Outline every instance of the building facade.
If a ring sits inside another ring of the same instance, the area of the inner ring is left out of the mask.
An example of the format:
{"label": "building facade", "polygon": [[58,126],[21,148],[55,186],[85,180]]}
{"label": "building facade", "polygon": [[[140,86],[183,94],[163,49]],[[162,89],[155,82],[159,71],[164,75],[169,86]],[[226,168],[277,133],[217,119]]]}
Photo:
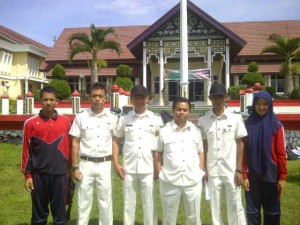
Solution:
{"label": "building facade", "polygon": [[[281,59],[277,56],[270,54],[261,54],[262,49],[271,44],[266,40],[271,33],[276,33],[291,37],[300,36],[300,21],[276,21],[252,22],[220,23],[191,2],[187,0],[188,59],[189,79],[189,100],[198,103],[206,103],[208,98],[208,90],[211,82],[221,82],[227,87],[241,84],[241,80],[251,62],[256,61],[259,66],[259,72],[263,74],[265,81],[265,86],[272,86],[276,88],[277,93],[283,92],[284,77],[280,76]],[[154,97],[155,103],[161,105],[165,102],[171,102],[180,94],[180,83],[179,79],[180,73],[180,4],[177,4],[154,23],[149,26],[117,26],[113,27],[118,36],[117,41],[121,44],[122,52],[121,56],[109,51],[103,51],[98,54],[98,59],[105,59],[108,63],[108,67],[100,69],[98,73],[99,81],[111,87],[116,77],[116,69],[118,65],[125,64],[133,68],[132,79],[137,84],[144,84]],[[91,73],[86,60],[91,60],[91,56],[87,54],[80,54],[75,57],[71,65],[68,60],[68,37],[73,33],[84,32],[89,33],[89,28],[72,28],[64,30],[47,56],[41,68],[42,72],[47,73],[47,78],[51,79],[52,68],[58,63],[64,66],[66,70],[66,75],[72,90],[87,90],[89,86]],[[210,72],[204,76],[200,71],[204,69]],[[299,82],[297,75],[295,81],[296,87]]]}
{"label": "building facade", "polygon": [[8,94],[10,98],[15,99],[20,95],[24,96],[29,91],[33,92],[42,87],[44,83],[48,82],[44,73],[39,70],[50,48],[9,29],[0,25],[0,97],[4,94]]}

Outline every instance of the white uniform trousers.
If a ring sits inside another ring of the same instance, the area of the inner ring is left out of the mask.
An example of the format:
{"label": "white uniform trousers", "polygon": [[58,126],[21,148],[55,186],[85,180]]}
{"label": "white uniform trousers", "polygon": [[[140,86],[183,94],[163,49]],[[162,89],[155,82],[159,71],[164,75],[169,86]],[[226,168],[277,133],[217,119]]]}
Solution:
{"label": "white uniform trousers", "polygon": [[123,184],[124,208],[124,225],[134,225],[135,223],[136,202],[136,198],[138,187],[140,185],[142,203],[143,207],[144,225],[157,225],[158,223],[156,204],[155,185],[153,174],[126,174]]}
{"label": "white uniform trousers", "polygon": [[232,176],[208,176],[208,186],[211,191],[211,196],[210,205],[212,217],[212,225],[223,225],[222,213],[221,208],[221,191],[223,185],[225,189],[226,201],[227,210],[228,224],[231,225],[246,225],[246,222],[244,210],[242,203],[241,190],[241,186],[236,186],[234,179],[234,175]]}
{"label": "white uniform trousers", "polygon": [[93,188],[95,187],[97,194],[97,199],[99,211],[99,225],[113,225],[112,195],[112,168],[111,161],[101,162],[93,162],[84,160],[80,160],[79,167],[82,173],[82,182],[77,182],[78,204],[78,214],[77,225],[88,225],[89,220],[89,216],[91,211],[93,200]]}
{"label": "white uniform trousers", "polygon": [[162,206],[163,216],[162,225],[176,225],[178,210],[181,199],[183,199],[184,206],[186,218],[186,225],[201,225],[200,211],[201,203],[202,181],[194,185],[188,186],[176,186],[165,182],[160,179],[160,193]]}

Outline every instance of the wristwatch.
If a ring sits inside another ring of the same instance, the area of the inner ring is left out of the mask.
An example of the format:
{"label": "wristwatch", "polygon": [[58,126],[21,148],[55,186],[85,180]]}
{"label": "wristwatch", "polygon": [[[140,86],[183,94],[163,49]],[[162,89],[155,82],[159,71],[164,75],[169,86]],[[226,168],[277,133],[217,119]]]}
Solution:
{"label": "wristwatch", "polygon": [[77,166],[71,166],[71,171],[73,172],[78,169],[80,168]]}
{"label": "wristwatch", "polygon": [[241,174],[243,174],[243,169],[236,169],[235,172],[237,172]]}

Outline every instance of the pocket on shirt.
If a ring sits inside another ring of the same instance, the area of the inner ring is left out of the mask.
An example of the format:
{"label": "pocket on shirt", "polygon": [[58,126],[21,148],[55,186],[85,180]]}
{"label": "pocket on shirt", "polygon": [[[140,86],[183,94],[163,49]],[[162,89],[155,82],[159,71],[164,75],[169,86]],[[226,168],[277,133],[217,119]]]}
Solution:
{"label": "pocket on shirt", "polygon": [[233,129],[231,128],[227,128],[223,130],[223,136],[224,140],[231,141],[231,140],[235,140],[235,133]]}
{"label": "pocket on shirt", "polygon": [[88,139],[93,138],[96,134],[94,126],[90,125],[86,126],[84,126],[82,127],[83,133],[83,137],[84,139]]}

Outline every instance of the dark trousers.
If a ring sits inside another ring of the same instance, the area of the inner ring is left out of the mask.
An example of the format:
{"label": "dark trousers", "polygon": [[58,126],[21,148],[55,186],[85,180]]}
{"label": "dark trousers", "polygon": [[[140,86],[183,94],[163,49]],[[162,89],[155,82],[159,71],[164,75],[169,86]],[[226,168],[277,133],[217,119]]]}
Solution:
{"label": "dark trousers", "polygon": [[45,175],[34,173],[32,175],[34,187],[34,190],[31,195],[32,199],[32,216],[31,225],[46,225],[49,213],[48,205],[50,204],[50,207],[53,218],[54,225],[66,225],[66,203],[65,205],[66,200],[67,186],[68,185],[67,180],[67,175]]}
{"label": "dark trousers", "polygon": [[253,179],[249,178],[250,186],[250,191],[245,192],[246,202],[246,207],[248,223],[250,225],[261,225],[261,207],[263,208],[264,216],[264,225],[280,225],[280,205],[279,192],[277,187],[277,183],[271,182],[267,182],[259,181],[259,179]]}

